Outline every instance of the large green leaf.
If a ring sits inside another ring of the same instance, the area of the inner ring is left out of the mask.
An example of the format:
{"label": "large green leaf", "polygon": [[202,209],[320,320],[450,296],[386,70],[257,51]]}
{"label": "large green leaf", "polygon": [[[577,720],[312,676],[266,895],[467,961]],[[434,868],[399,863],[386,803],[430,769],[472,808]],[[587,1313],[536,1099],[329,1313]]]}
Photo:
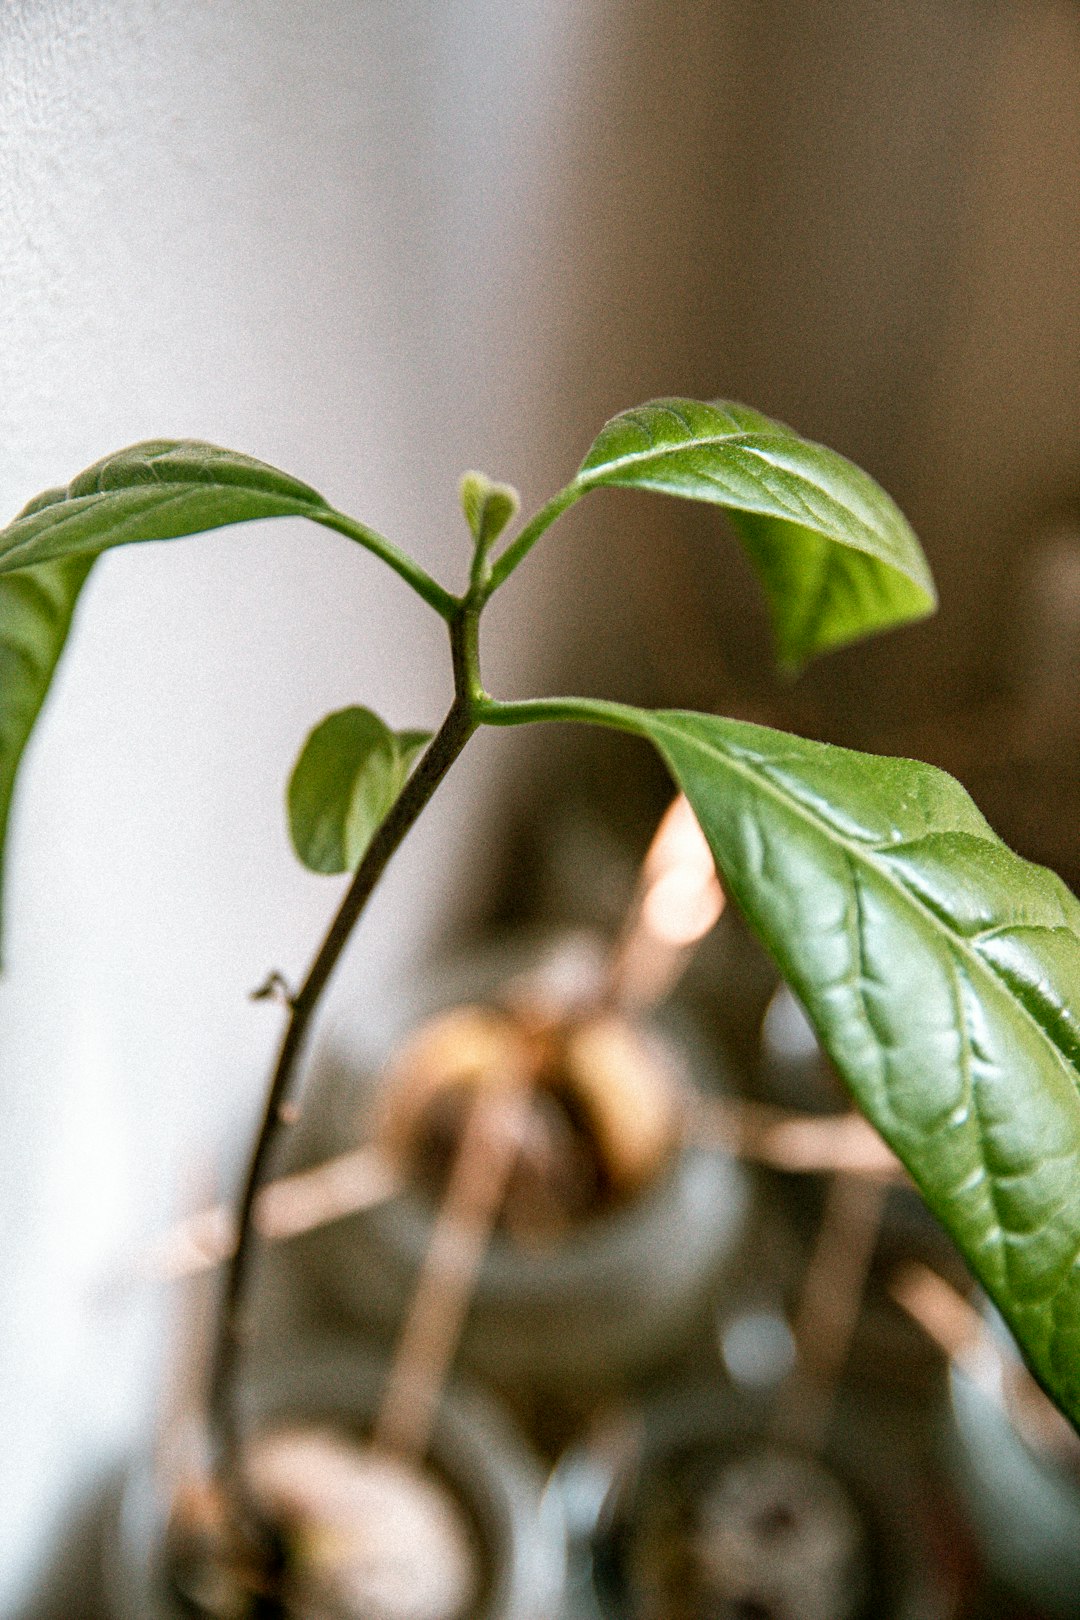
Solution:
{"label": "large green leaf", "polygon": [[0,865],[2,858],[15,781],[22,754],[46,695],[64,645],[80,590],[94,560],[90,554],[0,576]]}
{"label": "large green leaf", "polygon": [[287,806],[291,838],[298,857],[310,870],[329,874],[355,870],[376,832],[401,791],[414,759],[430,739],[428,733],[415,731],[395,733],[370,709],[352,706],[327,716],[308,736],[290,778],[287,791]]}
{"label": "large green leaf", "polygon": [[1056,876],[1017,857],[999,841],[957,781],[924,763],[858,754],[744,723],[682,712],[637,713],[634,726],[654,742],[696,811],[725,882],[803,1000],[825,1046],[864,1111],[899,1155],[1012,1327],[1039,1379],[1076,1422],[1080,1410],[1080,904]]}
{"label": "large green leaf", "polygon": [[800,437],[789,428],[747,407],[727,402],[707,404],[685,399],[660,399],[616,416],[606,424],[577,472],[576,487],[618,486],[637,488],[713,503],[727,509],[762,579],[769,601],[780,662],[796,668],[808,658],[885,627],[926,616],[937,605],[933,581],[917,538],[894,502],[869,475],[835,452]]}
{"label": "large green leaf", "polygon": [[95,554],[109,547],[136,542],[175,538],[251,519],[295,515],[320,518],[331,509],[319,494],[305,484],[257,460],[200,441],[159,441],[139,443],[95,463],[62,488],[52,489],[37,497],[0,533],[0,572],[76,555]]}
{"label": "large green leaf", "polygon": [[384,561],[445,619],[453,617],[457,600],[402,550],[369,527],[332,507],[310,486],[254,458],[199,441],[144,441],[105,458],[78,475],[69,485],[48,490],[31,501],[0,534],[0,574],[60,558],[96,554],[111,547],[143,541],[169,540],[249,520],[301,515],[343,534]]}

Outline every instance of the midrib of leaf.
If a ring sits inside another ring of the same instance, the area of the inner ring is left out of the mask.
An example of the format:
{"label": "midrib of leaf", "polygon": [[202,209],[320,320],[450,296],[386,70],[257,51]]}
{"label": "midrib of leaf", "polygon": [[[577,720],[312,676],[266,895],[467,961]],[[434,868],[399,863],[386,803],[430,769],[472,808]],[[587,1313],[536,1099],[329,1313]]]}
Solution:
{"label": "midrib of leaf", "polygon": [[[595,467],[588,468],[578,474],[578,482],[595,481],[611,470],[647,461],[661,460],[699,449],[720,448],[736,445],[749,450],[753,448],[746,441],[766,436],[763,432],[735,432],[704,435],[695,434],[688,429],[688,437],[680,443],[657,443],[654,435],[654,443],[645,449],[614,457]],[[639,423],[643,431],[651,433],[650,429]]]}
{"label": "midrib of leaf", "polygon": [[[783,505],[787,520],[820,533],[828,514],[814,508],[797,485],[801,484],[816,492],[823,505],[846,520],[852,518],[872,533],[885,553],[891,550],[888,534],[880,528],[877,514],[841,501],[827,485],[802,468],[797,472],[769,456],[765,446],[751,441],[768,437],[762,432],[692,436],[680,444],[653,446],[605,461],[602,465],[578,473],[576,481],[583,486],[602,485],[612,471],[631,466],[660,462],[703,449],[737,449],[756,457],[785,482],[782,495],[774,490],[759,505],[740,500],[735,509],[776,517],[776,505]],[[724,479],[708,468],[694,469],[694,477],[713,485],[730,498],[730,488]],[[826,538],[849,549],[864,549],[826,533]],[[890,555],[875,554],[878,560],[892,567],[898,566]],[[790,444],[780,435],[776,435],[777,447],[790,449]]]}
{"label": "midrib of leaf", "polygon": [[[984,1243],[993,1246],[1000,1270],[1003,1266],[1007,1276],[1009,1265],[1009,1250],[1005,1240],[1006,1225],[1000,1205],[998,1183],[1001,1178],[988,1170],[989,1152],[986,1129],[975,1080],[972,1035],[966,1000],[967,986],[959,969],[953,949],[949,946],[949,978],[954,1004],[954,1017],[960,1034],[961,1046],[958,1062],[963,1077],[966,1118],[971,1121],[979,1145],[977,1169],[968,1175],[963,1185],[969,1194],[977,1187],[983,1187],[993,1221],[984,1235]],[[952,1189],[952,1197],[958,1196],[958,1189]],[[922,1178],[916,1176],[916,1180],[922,1185]]]}
{"label": "midrib of leaf", "polygon": [[[804,493],[809,488],[817,493],[823,506],[848,518],[852,517],[869,531],[888,549],[889,539],[887,532],[879,526],[879,515],[860,504],[858,508],[848,500],[842,500],[826,485],[802,468],[796,472],[769,456],[763,446],[744,442],[738,447],[763,462],[784,482],[783,497],[791,514],[791,521],[820,533],[820,524],[826,521],[827,513],[815,509]],[[825,538],[854,550],[847,541],[838,542],[831,534]],[[895,566],[890,558],[879,558]]]}
{"label": "midrib of leaf", "polygon": [[[985,1132],[972,1065],[971,1035],[957,963],[949,947],[947,971],[961,1047],[958,1063],[963,1082],[963,1123],[970,1122],[977,1144],[977,1166],[962,1183],[950,1190],[950,1197],[970,1196],[982,1185],[984,1235],[981,1246],[993,1248],[999,1271],[1008,1269],[1008,1252],[1004,1242],[1005,1227],[997,1197],[995,1178],[987,1170],[988,1155]],[[856,974],[852,983],[864,1020],[874,1036],[881,1054],[888,1050],[887,1034],[879,1028],[864,988],[872,976],[865,970],[868,959],[864,914],[862,869],[854,859],[848,840],[841,840],[853,899]],[[877,1079],[881,1091],[887,1093],[887,1069],[883,1055],[879,1055]],[[956,1119],[957,1108],[952,1104],[944,1113],[942,1124]],[[930,1191],[917,1171],[912,1170],[913,1179],[925,1191]]]}
{"label": "midrib of leaf", "polygon": [[[1038,1032],[1062,1067],[1075,1092],[1080,1084],[1080,1074],[1062,1046],[1011,987],[1003,974],[970,946],[970,939],[945,920],[882,862],[870,860],[870,854],[881,855],[894,846],[875,844],[863,844],[849,838],[813,812],[797,797],[787,795],[764,774],[758,772],[736,756],[720,751],[698,737],[666,724],[653,713],[649,723],[649,736],[655,730],[664,731],[684,747],[689,744],[708,759],[740,776],[784,809],[792,811],[820,834],[824,834],[843,850],[848,859],[880,877],[961,957],[966,959],[976,968],[978,975],[1005,992]],[[1008,923],[987,931],[999,934],[1010,931]],[[992,846],[989,838],[979,842]]]}

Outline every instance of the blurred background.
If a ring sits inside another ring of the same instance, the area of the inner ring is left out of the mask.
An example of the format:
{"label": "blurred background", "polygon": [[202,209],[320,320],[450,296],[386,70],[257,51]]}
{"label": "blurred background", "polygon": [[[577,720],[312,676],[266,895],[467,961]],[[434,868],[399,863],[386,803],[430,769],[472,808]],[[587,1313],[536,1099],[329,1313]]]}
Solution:
{"label": "blurred background", "polygon": [[[468,566],[455,484],[468,465],[517,483],[530,507],[567,479],[607,415],[659,393],[740,398],[849,454],[883,482],[915,523],[941,588],[937,619],[826,659],[791,686],[772,675],[765,612],[748,568],[717,515],[680,503],[604,493],[577,507],[509,586],[488,620],[484,674],[498,696],[562,689],[747,715],[855,746],[921,755],[956,772],[1014,847],[1079,879],[1080,430],[1080,10],[1064,0],[757,0],[757,4],[575,0],[231,0],[9,0],[0,17],[0,505],[5,515],[114,447],[146,437],[199,436],[276,462],[405,545],[454,589]],[[107,557],[97,569],[20,789],[6,872],[5,976],[0,987],[0,1614],[67,1612],[57,1569],[77,1570],[80,1520],[102,1474],[147,1433],[160,1370],[161,1300],[116,1285],[126,1255],[183,1204],[225,1185],[253,1113],[278,1026],[275,1012],[246,999],[270,968],[300,974],[338,892],[294,863],[281,814],[282,784],[305,732],[327,709],[363,701],[398,726],[432,725],[449,693],[439,625],[394,579],[342,540],[283,522]],[[480,738],[391,874],[332,989],[327,1019],[372,1015],[435,941],[543,912],[555,828],[571,826],[639,856],[668,791],[649,761],[617,744],[551,735]],[[770,989],[763,969],[744,1005],[719,1014],[735,1050],[754,1041]]]}

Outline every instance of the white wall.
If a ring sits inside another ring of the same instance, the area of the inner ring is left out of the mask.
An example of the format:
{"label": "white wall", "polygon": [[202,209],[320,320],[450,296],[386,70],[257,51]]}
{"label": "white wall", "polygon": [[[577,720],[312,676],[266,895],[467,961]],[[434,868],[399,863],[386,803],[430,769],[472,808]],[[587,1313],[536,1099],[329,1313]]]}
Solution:
{"label": "white wall", "polygon": [[[535,357],[545,348],[521,328],[533,241],[545,218],[535,178],[551,170],[570,7],[553,0],[441,4],[132,0],[10,0],[0,14],[0,510],[4,515],[106,451],[146,436],[201,436],[278,462],[411,547],[447,584],[462,581],[467,552],[455,499],[457,473],[503,451],[529,422],[529,367],[497,383],[506,332]],[[56,1529],[81,1492],[145,1428],[157,1357],[153,1301],[106,1286],[134,1242],[157,1228],[179,1192],[229,1166],[224,1147],[252,1115],[280,1018],[245,997],[271,966],[299,975],[341,886],[303,873],[286,847],[281,785],[305,730],[331,706],[366,700],[399,725],[435,722],[449,690],[441,627],[395,578],[341,538],[284,523],[106,557],[85,594],[74,640],[25,770],[12,832],[7,888],[6,975],[0,987],[0,1614],[27,1604]],[[395,869],[333,992],[372,1001],[436,921],[452,889],[454,852],[468,845],[464,797],[487,786],[484,748]]]}

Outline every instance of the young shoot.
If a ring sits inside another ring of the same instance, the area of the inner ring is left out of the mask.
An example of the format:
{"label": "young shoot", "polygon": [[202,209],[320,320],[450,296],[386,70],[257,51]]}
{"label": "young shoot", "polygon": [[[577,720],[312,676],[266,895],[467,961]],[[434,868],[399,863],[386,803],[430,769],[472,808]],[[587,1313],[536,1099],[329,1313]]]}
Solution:
{"label": "young shoot", "polygon": [[474,551],[463,591],[446,588],[396,545],[333,506],[307,485],[254,459],[202,443],[157,441],[127,448],[32,502],[0,534],[0,831],[6,818],[20,758],[63,648],[79,592],[95,557],[112,546],[171,539],[255,518],[302,516],[351,540],[389,566],[447,624],[454,697],[436,733],[395,732],[364,706],[349,707],[320,721],[305,743],[287,788],[289,826],[298,857],[317,873],[352,873],[350,884],[301,985],[286,1001],[283,1037],[236,1212],[237,1244],[224,1285],[208,1409],[223,1478],[240,1492],[237,1371],[258,1193],[319,998],[378,879],[476,729],[558,721],[619,729],[656,748],[701,825],[724,885],[774,957],[857,1103],[910,1173],[1012,1328],[1035,1375],[1074,1422],[1080,1418],[1080,926],[1080,905],[1057,877],[1008,851],[955,780],[923,763],[853,752],[733,719],[566,696],[502,703],[483,688],[478,630],[487,604],[560,515],[595,489],[618,486],[722,507],[765,587],[780,664],[789,670],[864,635],[921,618],[935,609],[934,583],[916,537],[888,494],[845,458],[743,405],[664,398],[618,415],[605,425],[571,480],[516,531],[517,493],[475,471],[462,479],[461,500]]}

